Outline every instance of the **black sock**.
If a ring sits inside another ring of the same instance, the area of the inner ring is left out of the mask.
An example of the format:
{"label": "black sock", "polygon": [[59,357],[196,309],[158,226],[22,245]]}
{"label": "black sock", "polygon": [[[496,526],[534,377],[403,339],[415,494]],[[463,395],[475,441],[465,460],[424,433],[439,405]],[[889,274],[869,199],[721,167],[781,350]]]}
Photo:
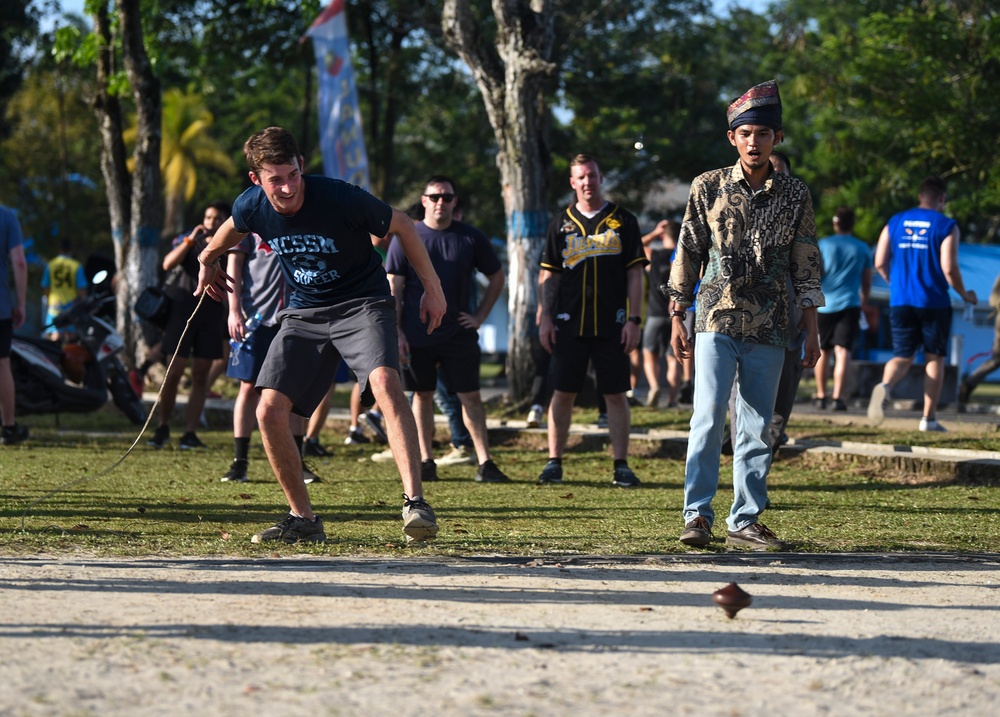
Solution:
{"label": "black sock", "polygon": [[248,460],[248,455],[250,443],[250,437],[240,438],[236,438],[234,438],[234,458],[237,460]]}
{"label": "black sock", "polygon": [[614,459],[614,468],[623,467],[628,467],[627,459]]}

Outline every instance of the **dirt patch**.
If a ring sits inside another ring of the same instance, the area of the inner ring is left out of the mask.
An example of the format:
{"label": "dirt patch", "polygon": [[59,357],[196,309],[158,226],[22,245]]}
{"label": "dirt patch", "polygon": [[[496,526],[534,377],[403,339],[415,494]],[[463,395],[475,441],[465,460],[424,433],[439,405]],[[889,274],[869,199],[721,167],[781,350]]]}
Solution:
{"label": "dirt patch", "polygon": [[[267,560],[192,560],[0,559],[0,610],[6,658],[0,667],[0,715],[175,715],[181,713],[243,716],[277,710],[294,714],[447,715],[681,715],[834,714],[980,715],[991,713],[1000,698],[1000,647],[996,642],[999,556],[822,556],[737,554],[634,560],[600,558],[423,560],[291,559]],[[734,580],[754,596],[754,603],[732,621],[711,603],[711,592]]]}

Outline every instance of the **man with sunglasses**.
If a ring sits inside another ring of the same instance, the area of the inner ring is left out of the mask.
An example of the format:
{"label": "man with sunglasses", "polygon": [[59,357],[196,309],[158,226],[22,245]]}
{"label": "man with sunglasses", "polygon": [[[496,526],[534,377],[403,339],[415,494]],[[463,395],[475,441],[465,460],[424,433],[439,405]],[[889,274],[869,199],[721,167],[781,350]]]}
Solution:
{"label": "man with sunglasses", "polygon": [[[479,466],[475,475],[476,482],[501,483],[510,481],[492,460],[489,450],[485,414],[480,391],[478,329],[487,318],[502,290],[505,279],[501,264],[487,237],[479,230],[454,218],[457,197],[454,182],[446,176],[436,174],[427,182],[421,200],[424,210],[424,219],[416,224],[417,232],[441,281],[448,307],[439,327],[431,333],[419,313],[419,300],[424,291],[421,279],[398,242],[393,242],[386,256],[386,267],[398,311],[400,359],[403,371],[404,389],[414,391],[412,407],[416,421],[421,457],[421,477],[423,481],[438,480],[432,452],[434,396],[439,368],[447,391],[457,394],[461,403],[464,422],[472,438]],[[468,312],[475,270],[488,278],[487,288],[474,313]]]}

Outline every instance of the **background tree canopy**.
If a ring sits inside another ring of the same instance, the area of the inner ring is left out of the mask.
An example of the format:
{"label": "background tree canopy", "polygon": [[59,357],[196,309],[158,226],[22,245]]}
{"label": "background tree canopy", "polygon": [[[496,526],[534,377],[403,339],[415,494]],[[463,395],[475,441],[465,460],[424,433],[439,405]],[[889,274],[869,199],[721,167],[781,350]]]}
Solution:
{"label": "background tree canopy", "polygon": [[[760,13],[738,8],[717,16],[706,0],[556,0],[556,37],[544,132],[551,155],[548,205],[554,209],[567,196],[567,160],[579,150],[599,155],[613,194],[652,221],[668,210],[650,191],[665,179],[685,183],[699,173],[736,160],[725,136],[724,108],[730,99],[758,81],[778,77],[785,105],[786,145],[796,171],[814,191],[820,227],[827,227],[834,208],[842,202],[858,208],[858,235],[872,243],[887,216],[915,203],[915,187],[926,174],[949,179],[949,211],[959,220],[965,241],[995,241],[1000,221],[1000,170],[993,147],[1000,125],[1000,22],[995,3],[981,0],[785,0]],[[494,235],[504,235],[505,222],[494,139],[472,76],[441,39],[439,0],[348,0],[347,8],[375,193],[404,208],[415,200],[427,175],[446,172],[460,184],[468,219]],[[320,171],[312,47],[298,40],[321,8],[320,0],[151,0],[143,14],[147,43],[164,91],[181,93],[215,117],[202,133],[240,169],[234,176],[219,159],[197,166],[197,193],[185,206],[184,226],[192,225],[207,201],[232,198],[247,185],[240,148],[250,132],[274,123],[298,133],[311,171]],[[38,1],[3,0],[4,31],[0,39],[0,88],[6,93],[0,127],[8,128],[0,148],[7,171],[0,174],[0,201],[21,210],[25,228],[44,254],[53,254],[60,234],[69,233],[89,250],[109,241],[93,113],[94,73],[52,57],[56,46],[86,55],[90,19],[60,19],[60,38],[40,31],[34,20],[44,8]],[[487,36],[492,20],[488,1],[471,2]]]}

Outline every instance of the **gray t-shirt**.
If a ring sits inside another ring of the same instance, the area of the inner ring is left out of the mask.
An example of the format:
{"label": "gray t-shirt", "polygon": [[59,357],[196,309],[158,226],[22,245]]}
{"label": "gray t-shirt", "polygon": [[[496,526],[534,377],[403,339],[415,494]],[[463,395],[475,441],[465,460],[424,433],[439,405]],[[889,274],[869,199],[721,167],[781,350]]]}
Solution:
{"label": "gray t-shirt", "polygon": [[287,290],[278,256],[259,235],[250,232],[232,251],[246,254],[242,276],[243,282],[242,286],[241,303],[244,314],[248,318],[259,312],[262,317],[261,323],[266,326],[273,326],[277,324],[277,313],[287,307]]}

